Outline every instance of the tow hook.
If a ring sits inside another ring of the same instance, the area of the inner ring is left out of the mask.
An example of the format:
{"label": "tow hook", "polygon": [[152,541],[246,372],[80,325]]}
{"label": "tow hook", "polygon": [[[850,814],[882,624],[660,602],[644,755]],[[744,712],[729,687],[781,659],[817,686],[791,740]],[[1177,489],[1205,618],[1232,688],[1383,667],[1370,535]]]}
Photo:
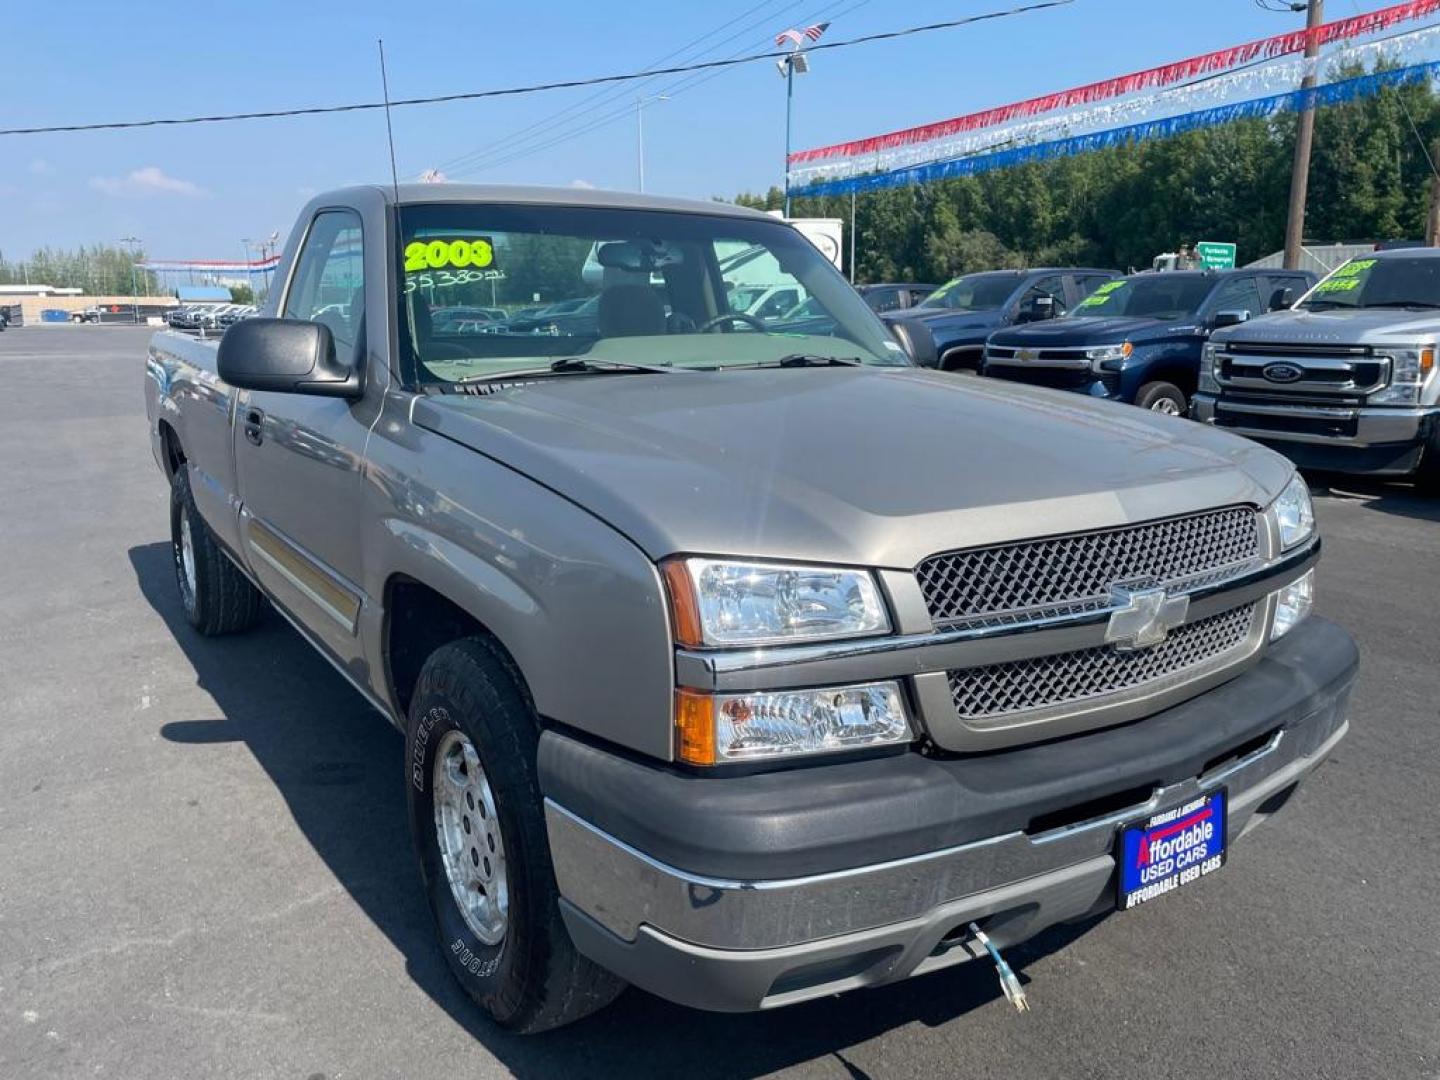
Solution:
{"label": "tow hook", "polygon": [[975,940],[987,951],[994,962],[1002,991],[1006,999],[1020,1012],[1030,1011],[1027,996],[1017,977],[998,949],[976,923],[971,922],[969,928]]}

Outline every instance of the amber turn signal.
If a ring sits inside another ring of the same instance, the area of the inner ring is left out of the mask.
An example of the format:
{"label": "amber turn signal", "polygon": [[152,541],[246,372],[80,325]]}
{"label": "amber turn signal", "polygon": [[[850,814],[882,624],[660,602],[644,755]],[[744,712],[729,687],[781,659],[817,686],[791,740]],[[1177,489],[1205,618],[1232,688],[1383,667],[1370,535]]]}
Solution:
{"label": "amber turn signal", "polygon": [[714,765],[716,758],[716,745],[714,711],[714,698],[709,695],[686,689],[678,689],[675,696],[676,755],[679,760],[693,765]]}
{"label": "amber turn signal", "polygon": [[661,567],[670,602],[672,629],[676,643],[688,647],[696,647],[704,643],[699,610],[694,586],[684,560],[676,558],[664,562]]}

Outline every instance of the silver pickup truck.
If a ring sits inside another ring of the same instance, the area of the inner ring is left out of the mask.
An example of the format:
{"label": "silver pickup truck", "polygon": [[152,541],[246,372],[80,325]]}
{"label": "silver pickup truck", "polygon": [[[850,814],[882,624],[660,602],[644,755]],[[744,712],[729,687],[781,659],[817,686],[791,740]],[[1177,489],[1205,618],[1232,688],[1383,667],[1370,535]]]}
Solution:
{"label": "silver pickup truck", "polygon": [[[421,875],[450,968],[499,1023],[526,1031],[556,1026],[604,1005],[628,982],[695,1007],[737,1011],[774,1007],[989,957],[1009,998],[1026,1001],[1002,950],[1056,924],[1153,901],[1221,869],[1235,841],[1277,809],[1343,736],[1358,652],[1344,630],[1310,613],[1319,548],[1308,491],[1286,459],[1253,443],[1190,422],[1059,393],[917,370],[836,270],[789,225],[733,206],[579,191],[423,185],[342,189],[313,200],[295,226],[265,316],[234,324],[218,345],[163,331],[150,346],[146,392],[154,454],[170,484],[175,577],[187,619],[202,635],[242,631],[271,605],[406,736],[404,779]],[[758,262],[813,301],[805,323],[788,328],[733,309],[722,265]],[[595,297],[593,319],[535,317],[549,305]],[[450,310],[480,307],[487,319],[452,319]]]}
{"label": "silver pickup truck", "polygon": [[1414,478],[1421,487],[1440,494],[1440,376],[1436,375],[1436,351],[1440,344],[1440,249],[1401,249],[1371,253],[1343,264],[1315,286],[1292,309],[1233,326],[1213,335],[1206,349],[1192,415],[1198,420],[1243,434],[1285,453],[1302,468]]}

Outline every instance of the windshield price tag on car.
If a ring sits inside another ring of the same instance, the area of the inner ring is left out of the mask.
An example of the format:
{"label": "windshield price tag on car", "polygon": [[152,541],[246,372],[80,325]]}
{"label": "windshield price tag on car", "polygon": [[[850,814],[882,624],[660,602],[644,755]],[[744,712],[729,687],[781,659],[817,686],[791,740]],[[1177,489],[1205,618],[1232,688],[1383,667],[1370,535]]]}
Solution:
{"label": "windshield price tag on car", "polygon": [[1116,280],[1101,284],[1087,297],[1078,304],[1077,308],[1094,307],[1103,305],[1111,293],[1125,284],[1124,280]]}
{"label": "windshield price tag on car", "polygon": [[407,273],[454,268],[489,268],[495,263],[494,245],[489,237],[417,240],[405,246],[405,269]]}

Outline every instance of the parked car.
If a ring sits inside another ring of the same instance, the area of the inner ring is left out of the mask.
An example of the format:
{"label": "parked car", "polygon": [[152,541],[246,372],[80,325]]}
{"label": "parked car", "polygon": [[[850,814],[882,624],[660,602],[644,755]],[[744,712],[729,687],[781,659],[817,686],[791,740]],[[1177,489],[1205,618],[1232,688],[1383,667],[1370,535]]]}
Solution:
{"label": "parked car", "polygon": [[909,309],[917,306],[936,290],[937,286],[930,284],[892,283],[876,283],[857,285],[857,290],[870,308],[880,314]]}
{"label": "parked car", "polygon": [[1185,271],[1147,272],[1101,284],[1065,319],[997,331],[987,340],[982,371],[987,376],[1085,393],[1177,416],[1186,415],[1198,382],[1202,349],[1212,330],[1288,306],[1316,280],[1312,273],[1295,271],[1241,269],[1228,271]]}
{"label": "parked car", "polygon": [[92,305],[80,311],[75,311],[70,313],[70,321],[74,323],[85,324],[96,323],[100,323],[100,307]]}
{"label": "parked car", "polygon": [[8,329],[9,321],[8,311],[3,308],[0,308],[0,333],[7,329]]}
{"label": "parked car", "polygon": [[804,290],[793,282],[765,285],[737,285],[728,291],[729,310],[747,314],[760,319],[778,319],[807,299]]}
{"label": "parked car", "polygon": [[1436,375],[1436,351],[1440,346],[1440,251],[1428,248],[1380,250],[1348,261],[1315,286],[1293,309],[1216,332],[1205,352],[1194,409],[1196,419],[1249,436],[1286,454],[1301,467],[1413,478],[1440,494],[1440,376]]}
{"label": "parked car", "polygon": [[[1055,925],[1156,900],[1214,873],[1342,739],[1358,652],[1346,631],[1310,613],[1319,545],[1307,489],[1286,459],[1246,439],[1130,409],[915,369],[872,311],[802,234],[769,216],[729,205],[570,189],[383,184],[325,193],[305,207],[284,252],[283,297],[215,343],[161,331],[150,346],[145,393],[154,455],[169,482],[173,564],[184,618],[202,635],[246,630],[266,599],[402,732],[407,812],[442,953],[461,986],[502,1025],[540,1031],[604,1006],[627,981],[689,1006],[734,1011],[783,1006],[991,956],[1007,996],[1024,1001],[1002,950]],[[603,271],[595,337],[512,334],[435,338],[426,296],[395,279],[399,251],[416,236],[488,239],[510,261],[497,293],[579,273],[592,247]],[[774,334],[754,315],[728,310],[715,248],[737,240],[765,248],[833,322],[833,334]],[[1208,945],[1181,933],[1148,955],[1152,977],[1184,982],[1183,958]],[[364,297],[364,319],[316,319],[321,292],[341,287]]]}
{"label": "parked car", "polygon": [[215,321],[218,328],[226,328],[243,319],[254,316],[258,311],[254,305],[234,305],[223,311],[216,317]]}
{"label": "parked car", "polygon": [[1059,317],[1079,303],[1098,286],[1119,276],[1113,271],[1093,269],[1043,268],[1031,270],[1008,270],[968,274],[952,280],[925,298],[917,307],[883,316],[917,364],[946,370],[975,370],[979,365],[987,337],[998,328]]}

